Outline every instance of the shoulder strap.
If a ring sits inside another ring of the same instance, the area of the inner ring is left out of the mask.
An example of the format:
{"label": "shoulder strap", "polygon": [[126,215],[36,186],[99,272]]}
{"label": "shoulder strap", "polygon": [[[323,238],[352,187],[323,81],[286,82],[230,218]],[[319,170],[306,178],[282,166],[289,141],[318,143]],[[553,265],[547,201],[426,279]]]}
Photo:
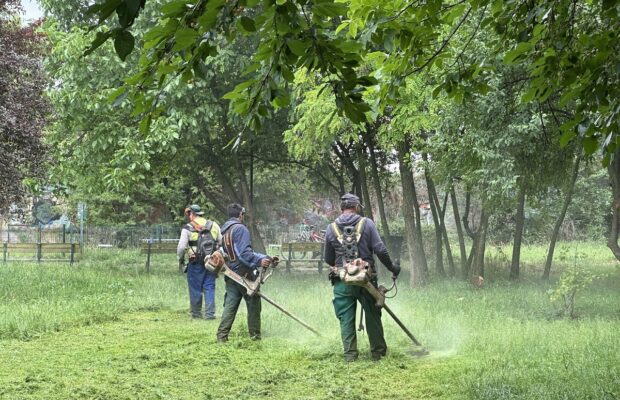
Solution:
{"label": "shoulder strap", "polygon": [[199,232],[203,230],[207,230],[210,231],[213,225],[213,221],[209,220],[204,224],[206,225],[200,225],[192,220],[187,226],[191,227],[193,230]]}
{"label": "shoulder strap", "polygon": [[[359,242],[360,239],[362,235],[364,229],[366,218],[362,217],[355,226],[356,241]],[[344,236],[341,230],[340,230],[335,222],[334,221],[331,225],[333,231],[336,236],[337,240],[341,243],[343,242],[343,238]]]}
{"label": "shoulder strap", "polygon": [[236,255],[234,250],[234,246],[232,238],[232,234],[238,224],[239,223],[235,223],[227,229],[226,233],[223,236],[222,240],[224,248],[231,262],[236,261]]}
{"label": "shoulder strap", "polygon": [[342,243],[343,239],[343,235],[341,231],[338,227],[335,221],[331,225],[333,231],[337,238],[338,242]]}
{"label": "shoulder strap", "polygon": [[356,225],[356,230],[355,228],[356,234],[356,239],[358,243],[362,235],[364,229],[366,218],[367,217],[362,217],[358,222]]}
{"label": "shoulder strap", "polygon": [[187,225],[191,227],[190,231],[195,231],[199,232],[202,228],[203,227],[194,221],[190,221]]}

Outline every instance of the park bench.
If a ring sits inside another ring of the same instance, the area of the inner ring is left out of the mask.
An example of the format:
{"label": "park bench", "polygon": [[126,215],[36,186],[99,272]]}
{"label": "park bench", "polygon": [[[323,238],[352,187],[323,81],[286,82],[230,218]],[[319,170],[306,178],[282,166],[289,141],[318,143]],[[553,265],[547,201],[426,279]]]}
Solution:
{"label": "park bench", "polygon": [[[286,262],[286,270],[290,271],[292,263],[302,263],[307,264],[312,263],[316,263],[319,273],[322,272],[322,267],[324,256],[323,244],[315,242],[293,242],[289,243],[283,243],[279,248],[282,260]],[[145,266],[147,273],[150,270],[151,254],[176,254],[178,242],[178,239],[143,239],[140,244],[140,254],[146,254],[147,258]]]}
{"label": "park bench", "polygon": [[[81,251],[79,243],[17,243],[3,242],[3,262],[12,261],[23,261],[54,262],[67,261],[72,265],[78,258]],[[49,257],[50,254],[60,255],[56,257]]]}
{"label": "park bench", "polygon": [[145,266],[146,271],[149,272],[150,267],[151,255],[154,254],[176,254],[177,250],[178,243],[178,239],[143,239],[140,243],[140,254],[146,254],[147,258]]}
{"label": "park bench", "polygon": [[319,273],[322,272],[324,256],[324,244],[319,242],[290,242],[286,243],[282,243],[280,250],[282,260],[286,262],[286,268],[287,272],[290,271],[292,263],[303,263],[307,264],[312,263],[316,263]]}

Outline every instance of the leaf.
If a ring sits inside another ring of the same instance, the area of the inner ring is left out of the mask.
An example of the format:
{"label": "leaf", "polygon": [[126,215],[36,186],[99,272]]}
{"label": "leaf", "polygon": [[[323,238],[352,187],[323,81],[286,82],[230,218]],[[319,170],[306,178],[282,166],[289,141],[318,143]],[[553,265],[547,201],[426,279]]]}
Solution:
{"label": "leaf", "polygon": [[126,87],[120,87],[114,91],[107,98],[108,102],[112,103],[112,106],[115,107],[119,106],[125,99],[128,96],[129,92]]}
{"label": "leaf", "polygon": [[239,99],[245,97],[244,94],[235,90],[233,90],[227,93],[222,96],[223,99],[232,100]]}
{"label": "leaf", "polygon": [[287,45],[293,54],[294,54],[300,57],[305,56],[307,51],[308,47],[307,43],[302,42],[304,41],[293,39],[288,41],[287,40]]}
{"label": "leaf", "polygon": [[560,145],[562,148],[567,146],[566,145],[575,137],[575,132],[572,130],[566,130],[562,135],[560,138]]}
{"label": "leaf", "polygon": [[290,95],[287,93],[285,93],[280,96],[276,97],[273,102],[276,107],[282,108],[288,106],[290,103]]}
{"label": "leaf", "polygon": [[115,36],[114,47],[117,54],[123,62],[132,51],[135,44],[135,40],[133,35],[129,31],[123,30],[118,32]]}
{"label": "leaf", "polygon": [[204,31],[208,31],[212,29],[215,25],[220,10],[223,6],[226,0],[210,0],[207,4],[205,12],[198,18],[198,22],[201,27]]}
{"label": "leaf", "polygon": [[462,3],[464,4],[459,4],[453,7],[445,13],[444,18],[446,22],[448,25],[452,24],[454,20],[462,16],[467,6],[467,4]]}
{"label": "leaf", "polygon": [[247,32],[256,32],[256,28],[254,20],[248,17],[244,16],[239,19],[239,23],[242,28]]}
{"label": "leaf", "polygon": [[347,27],[350,23],[350,21],[348,20],[343,22],[336,28],[335,33],[336,35],[343,29]]}
{"label": "leaf", "polygon": [[199,35],[197,31],[190,28],[185,27],[178,29],[175,35],[175,44],[172,49],[172,51],[179,51],[185,49],[189,47],[195,43]]}
{"label": "leaf", "polygon": [[583,139],[582,144],[583,147],[586,154],[587,155],[591,155],[597,150],[598,146],[598,142],[596,138],[592,136],[588,136]]}
{"label": "leaf", "polygon": [[97,32],[95,39],[94,39],[89,48],[86,49],[83,54],[85,56],[90,54],[99,47],[112,35],[112,31],[108,31],[104,32]]}
{"label": "leaf", "polygon": [[521,102],[525,104],[533,100],[536,96],[538,92],[538,87],[531,87],[523,94],[521,98]]}
{"label": "leaf", "polygon": [[188,0],[179,0],[177,1],[173,1],[163,5],[160,8],[161,13],[166,17],[177,17],[184,13],[187,9]]}
{"label": "leaf", "polygon": [[125,0],[116,10],[120,26],[124,28],[130,26],[138,15],[141,7],[141,0]]}
{"label": "leaf", "polygon": [[528,42],[520,42],[516,48],[506,53],[504,58],[504,62],[509,65],[515,63],[515,61],[533,48],[532,44]]}
{"label": "leaf", "polygon": [[151,117],[148,113],[140,122],[140,131],[142,134],[146,134],[149,132],[152,120],[151,121]]}
{"label": "leaf", "polygon": [[89,7],[86,12],[86,15],[90,15],[97,14],[99,18],[99,22],[103,22],[122,4],[123,0],[108,0],[102,3],[95,4]]}
{"label": "leaf", "polygon": [[558,106],[563,107],[565,107],[568,103],[579,95],[580,95],[582,90],[580,86],[576,86],[578,87],[569,90],[563,94],[560,98],[558,102]]}
{"label": "leaf", "polygon": [[295,78],[294,74],[291,71],[288,67],[284,66],[282,66],[281,71],[282,77],[288,82],[294,82]]}
{"label": "leaf", "polygon": [[328,17],[335,17],[343,15],[346,15],[347,11],[347,7],[345,4],[341,3],[327,2],[322,3],[315,3],[313,9],[314,13],[319,16]]}

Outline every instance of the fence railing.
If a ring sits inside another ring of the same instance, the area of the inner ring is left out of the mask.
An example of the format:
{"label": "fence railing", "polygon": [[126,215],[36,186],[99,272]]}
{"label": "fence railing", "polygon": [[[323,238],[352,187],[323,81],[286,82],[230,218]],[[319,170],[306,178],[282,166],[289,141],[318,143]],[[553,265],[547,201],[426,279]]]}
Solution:
{"label": "fence railing", "polygon": [[14,225],[9,225],[0,230],[0,242],[13,243],[80,243],[85,246],[94,246],[124,248],[139,248],[141,240],[146,238],[159,239],[178,239],[182,227],[175,225],[131,226],[116,227],[112,226],[86,226],[81,230],[75,226],[48,227],[44,226]]}

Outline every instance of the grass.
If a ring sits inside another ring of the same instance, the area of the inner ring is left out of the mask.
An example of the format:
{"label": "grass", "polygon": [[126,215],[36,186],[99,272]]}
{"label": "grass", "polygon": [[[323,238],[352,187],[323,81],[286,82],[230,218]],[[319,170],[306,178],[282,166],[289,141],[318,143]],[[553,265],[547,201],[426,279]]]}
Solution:
{"label": "grass", "polygon": [[[403,278],[398,296],[387,303],[431,353],[427,357],[414,357],[411,342],[386,314],[383,319],[389,350],[388,357],[377,363],[370,360],[366,335],[358,337],[362,357],[351,365],[342,361],[338,324],[331,306],[331,287],[323,275],[277,273],[265,286],[263,292],[324,334],[320,339],[263,301],[263,341],[253,342],[248,339],[243,304],[228,344],[218,345],[214,337],[218,321],[192,321],[187,315],[187,291],[185,277],[178,274],[173,256],[157,256],[148,275],[143,272],[143,260],[135,251],[91,250],[77,267],[59,265],[5,264],[0,269],[0,399],[421,399],[620,399],[620,271],[606,247],[580,243],[578,250],[560,250],[567,254],[554,271],[576,263],[606,275],[577,296],[578,320],[557,318],[557,305],[550,301],[547,292],[555,283],[539,283],[537,267],[518,284],[505,281],[502,263],[495,265],[495,278],[479,291],[460,281],[439,281],[422,288],[410,289]],[[530,246],[523,253],[524,265],[543,265],[545,252]],[[222,310],[223,281],[217,281],[218,315]]]}

